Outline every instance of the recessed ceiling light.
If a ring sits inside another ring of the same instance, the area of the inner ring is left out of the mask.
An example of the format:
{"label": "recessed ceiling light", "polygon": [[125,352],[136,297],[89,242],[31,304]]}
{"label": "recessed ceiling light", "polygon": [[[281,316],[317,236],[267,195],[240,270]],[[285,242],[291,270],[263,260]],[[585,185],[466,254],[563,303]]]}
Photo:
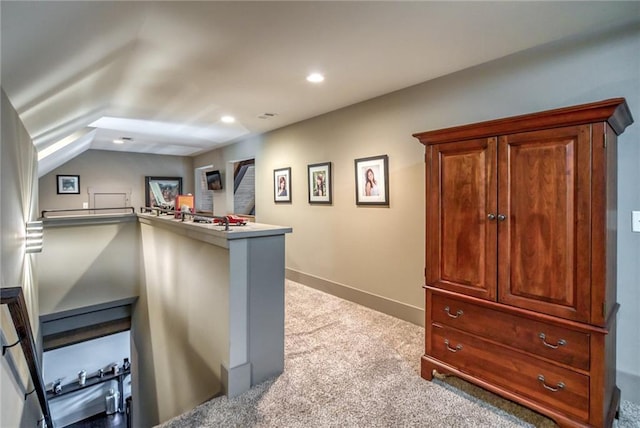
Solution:
{"label": "recessed ceiling light", "polygon": [[232,116],[226,115],[221,117],[222,122],[227,123],[231,123],[235,122],[235,118]]}
{"label": "recessed ceiling light", "polygon": [[313,83],[318,83],[324,81],[324,77],[322,74],[318,73],[312,73],[307,76],[306,80]]}
{"label": "recessed ceiling light", "polygon": [[126,142],[130,142],[134,140],[130,137],[120,137],[122,138],[114,139],[113,142],[115,144],[123,144]]}

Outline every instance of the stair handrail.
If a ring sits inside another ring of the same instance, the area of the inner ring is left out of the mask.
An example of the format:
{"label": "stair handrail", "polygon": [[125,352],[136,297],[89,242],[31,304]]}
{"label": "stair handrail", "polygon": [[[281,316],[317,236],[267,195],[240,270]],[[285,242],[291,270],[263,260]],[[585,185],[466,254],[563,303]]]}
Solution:
{"label": "stair handrail", "polygon": [[[48,213],[75,212],[102,211],[113,210],[126,210],[130,211],[130,214],[135,214],[135,208],[130,206],[125,207],[114,207],[108,208],[110,207],[100,208],[86,208],[64,209],[49,209],[41,211],[41,217],[44,218],[52,218],[47,216]],[[92,215],[90,212],[86,215]],[[92,213],[95,215],[96,213]]]}
{"label": "stair handrail", "polygon": [[[47,427],[53,428],[49,406],[46,395],[46,391],[37,357],[35,344],[23,291],[22,287],[2,287],[0,290],[0,303],[7,306],[17,334],[18,340],[22,348],[27,364]],[[5,350],[14,345],[3,346],[3,355]]]}

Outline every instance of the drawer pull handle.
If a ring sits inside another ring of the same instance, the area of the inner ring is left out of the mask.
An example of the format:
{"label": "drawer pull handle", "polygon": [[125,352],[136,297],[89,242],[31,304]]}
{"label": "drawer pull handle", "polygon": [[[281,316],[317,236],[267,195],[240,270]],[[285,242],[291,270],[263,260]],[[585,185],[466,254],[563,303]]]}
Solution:
{"label": "drawer pull handle", "polygon": [[455,318],[459,318],[462,314],[463,316],[463,312],[461,309],[457,310],[455,315],[451,314],[450,311],[450,307],[448,306],[447,305],[444,309],[448,316],[455,319]]}
{"label": "drawer pull handle", "polygon": [[448,339],[445,339],[444,342],[446,346],[447,350],[448,350],[451,352],[455,353],[463,349],[463,346],[460,344],[456,345],[455,349],[451,347],[449,342]]}
{"label": "drawer pull handle", "polygon": [[567,344],[566,340],[562,339],[558,340],[557,344],[556,345],[546,342],[546,337],[544,333],[539,333],[539,337],[542,341],[543,344],[548,347],[553,349],[557,349],[560,346],[564,346]]}
{"label": "drawer pull handle", "polygon": [[565,384],[563,382],[559,382],[556,386],[555,388],[547,385],[545,382],[545,380],[544,376],[540,374],[539,376],[538,374],[538,379],[542,384],[544,388],[550,391],[555,392],[565,388]]}

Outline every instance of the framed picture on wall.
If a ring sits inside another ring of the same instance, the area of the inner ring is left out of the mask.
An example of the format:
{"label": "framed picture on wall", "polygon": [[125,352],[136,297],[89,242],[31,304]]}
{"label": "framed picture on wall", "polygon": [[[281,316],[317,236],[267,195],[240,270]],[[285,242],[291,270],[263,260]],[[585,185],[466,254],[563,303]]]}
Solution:
{"label": "framed picture on wall", "polygon": [[223,188],[222,182],[222,178],[221,174],[219,170],[215,170],[213,171],[209,171],[205,173],[207,182],[207,190],[222,190]]}
{"label": "framed picture on wall", "polygon": [[327,162],[308,165],[308,199],[310,204],[332,204],[332,187],[331,166],[331,162]]}
{"label": "framed picture on wall", "polygon": [[278,203],[285,202],[291,202],[291,167],[276,169],[274,171],[274,202]]}
{"label": "framed picture on wall", "polygon": [[56,175],[57,179],[57,194],[80,194],[80,179],[79,175]]}
{"label": "framed picture on wall", "polygon": [[182,193],[182,177],[159,177],[145,176],[145,207],[159,207],[165,209],[174,209],[176,197]]}
{"label": "framed picture on wall", "polygon": [[389,190],[388,167],[388,155],[381,155],[379,156],[355,159],[356,200],[356,205],[389,205]]}

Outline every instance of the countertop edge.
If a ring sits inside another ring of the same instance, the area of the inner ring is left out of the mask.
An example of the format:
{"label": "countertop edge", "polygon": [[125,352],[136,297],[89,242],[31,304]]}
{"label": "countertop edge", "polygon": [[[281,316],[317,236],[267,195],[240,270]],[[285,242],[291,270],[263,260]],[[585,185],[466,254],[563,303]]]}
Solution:
{"label": "countertop edge", "polygon": [[166,215],[157,216],[153,214],[143,213],[137,213],[138,221],[142,224],[146,224],[155,227],[161,227],[190,238],[228,248],[228,241],[243,239],[282,235],[293,232],[291,227],[272,225],[257,223],[249,223],[244,226],[231,226],[229,231],[225,231],[223,226],[204,223],[195,223],[191,221],[182,221]]}

